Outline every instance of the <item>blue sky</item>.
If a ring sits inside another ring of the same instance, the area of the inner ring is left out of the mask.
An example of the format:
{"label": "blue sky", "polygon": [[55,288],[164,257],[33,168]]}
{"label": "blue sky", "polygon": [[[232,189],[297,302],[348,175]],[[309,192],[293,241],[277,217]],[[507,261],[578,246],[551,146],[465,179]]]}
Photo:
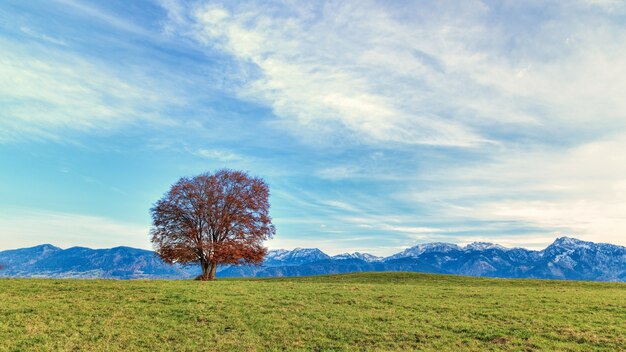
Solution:
{"label": "blue sky", "polygon": [[224,167],[246,170],[267,180],[271,187],[272,214],[278,231],[269,248],[319,247],[329,253],[364,251],[385,256],[417,243],[443,241],[463,244],[474,241],[490,241],[509,246],[541,248],[558,236],[569,235],[588,240],[626,244],[626,7],[622,1],[523,1],[268,2],[145,0],[137,1],[7,0],[0,2],[0,250],[49,242],[61,246],[111,247],[121,245],[149,248],[150,207],[178,178]]}

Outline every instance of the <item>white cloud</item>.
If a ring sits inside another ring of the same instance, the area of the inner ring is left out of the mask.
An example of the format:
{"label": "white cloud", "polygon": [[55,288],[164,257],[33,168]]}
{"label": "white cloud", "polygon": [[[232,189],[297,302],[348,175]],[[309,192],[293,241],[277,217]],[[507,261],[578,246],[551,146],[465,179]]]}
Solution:
{"label": "white cloud", "polygon": [[395,196],[405,201],[436,205],[440,218],[451,220],[471,219],[487,222],[514,222],[523,226],[546,229],[546,231],[567,233],[584,239],[622,244],[626,244],[626,153],[620,152],[626,149],[626,135],[619,135],[609,140],[588,143],[565,150],[519,151],[505,153],[490,163],[471,167],[451,168],[434,175],[441,182],[427,191],[418,190],[405,192]]}
{"label": "white cloud", "polygon": [[[170,124],[174,122],[158,115],[158,109],[164,105],[163,92],[150,89],[151,81],[145,76],[141,84],[132,83],[138,77],[122,78],[108,66],[84,59],[77,55],[67,54],[55,49],[29,51],[22,45],[0,39],[0,45],[5,51],[0,59],[0,95],[4,101],[0,117],[0,143],[32,138],[39,139],[65,140],[67,131],[96,132],[109,132],[139,122],[147,122],[155,124]],[[167,99],[167,104],[180,104],[180,98]]]}
{"label": "white cloud", "polygon": [[[406,29],[396,25],[386,13],[370,6],[363,7],[328,5],[316,9],[305,6],[292,7],[288,5],[241,5],[231,9],[216,4],[194,7],[190,10],[194,23],[188,23],[180,13],[180,7],[168,2],[172,20],[178,24],[180,33],[192,35],[209,49],[219,49],[232,55],[241,62],[251,64],[260,72],[244,79],[247,83],[237,88],[240,96],[269,104],[280,118],[279,125],[312,142],[319,142],[318,137],[332,135],[337,138],[348,137],[359,143],[389,143],[469,146],[484,142],[483,138],[464,125],[419,105],[427,99],[421,90],[407,90],[406,84],[400,84],[402,80],[415,78],[416,72],[399,73],[399,62],[380,63],[397,53],[406,57],[410,65],[417,67],[427,75],[430,69],[414,58],[410,53],[414,48],[395,47],[407,34]],[[171,21],[166,28],[172,28]]]}
{"label": "white cloud", "polygon": [[321,204],[328,206],[342,210],[353,212],[358,211],[358,209],[354,206],[346,202],[341,201],[337,200],[327,200],[323,201],[320,201]]}
{"label": "white cloud", "polygon": [[0,215],[0,228],[2,232],[0,238],[0,248],[6,249],[37,245],[47,243],[62,247],[81,246],[87,246],[95,248],[107,248],[119,246],[127,246],[143,248],[150,248],[149,235],[149,225],[122,222],[107,218],[88,215],[28,209],[14,209],[9,211],[3,211]]}
{"label": "white cloud", "polygon": [[[596,133],[625,127],[626,102],[621,98],[626,88],[626,28],[603,12],[593,11],[585,1],[568,5],[558,4],[514,3],[491,7],[477,0],[451,5],[438,2],[390,6],[366,1],[357,3],[328,2],[305,5],[284,2],[211,4],[189,7],[186,17],[181,15],[181,6],[168,6],[176,16],[168,25],[177,27],[180,34],[192,36],[209,50],[220,49],[245,64],[251,64],[257,71],[244,71],[234,87],[242,96],[269,104],[280,118],[278,124],[312,143],[325,139],[383,145],[398,143],[455,146],[484,146],[485,142],[506,144],[513,134],[545,136],[543,129],[554,129],[553,143],[577,134],[584,134],[590,124],[601,119],[604,123],[593,126]],[[615,12],[624,10],[611,2],[601,1]],[[545,6],[545,16],[536,16],[540,6]]]}
{"label": "white cloud", "polygon": [[622,11],[626,9],[626,4],[621,0],[586,0],[582,1],[589,4],[597,6],[609,12],[613,12],[618,10],[622,10]]}
{"label": "white cloud", "polygon": [[481,204],[474,209],[468,210],[466,214],[476,217],[495,220],[514,220],[542,228],[550,228],[560,230],[554,232],[568,233],[578,238],[582,239],[626,245],[626,215],[626,201],[611,202],[590,200],[566,201],[562,200],[552,201],[543,201],[523,200],[521,201],[509,201],[489,202]]}
{"label": "white cloud", "polygon": [[340,165],[342,166],[337,166],[325,168],[317,171],[316,175],[321,178],[331,180],[335,180],[352,179],[356,177],[361,173],[360,169],[354,166],[350,166]]}
{"label": "white cloud", "polygon": [[118,15],[110,13],[103,8],[83,1],[65,0],[54,0],[67,8],[67,9],[75,11],[87,17],[91,20],[95,20],[108,25],[113,28],[129,33],[131,33],[147,37],[151,36],[150,32],[138,25],[130,21],[123,19]]}
{"label": "white cloud", "polygon": [[26,26],[22,26],[21,28],[20,26],[20,31],[34,38],[40,39],[50,43],[63,46],[67,46],[68,44],[64,41],[60,39],[52,37],[48,35],[41,33],[39,33],[31,28]]}
{"label": "white cloud", "polygon": [[244,159],[239,155],[232,152],[223,150],[207,149],[199,149],[193,153],[204,158],[216,160],[223,162],[238,161]]}
{"label": "white cloud", "polygon": [[449,228],[443,228],[414,225],[421,220],[406,215],[401,216],[390,214],[380,214],[374,215],[363,212],[354,216],[349,216],[341,215],[336,217],[337,221],[341,223],[349,223],[368,230],[368,232],[377,231],[385,233],[394,233],[404,240],[409,239],[412,246],[415,241],[435,237],[445,237],[447,232],[453,231]]}

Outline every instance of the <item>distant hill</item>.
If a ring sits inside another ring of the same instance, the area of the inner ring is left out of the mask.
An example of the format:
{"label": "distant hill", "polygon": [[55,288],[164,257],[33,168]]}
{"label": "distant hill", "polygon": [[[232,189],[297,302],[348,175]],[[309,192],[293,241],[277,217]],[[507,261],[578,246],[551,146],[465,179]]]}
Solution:
{"label": "distant hill", "polygon": [[[262,266],[226,266],[219,269],[218,277],[273,277],[366,272],[405,271],[508,278],[526,278],[613,281],[626,281],[626,247],[609,244],[588,242],[562,236],[543,250],[537,251],[520,248],[506,248],[497,244],[478,242],[462,247],[447,243],[435,243],[421,244],[385,258],[365,253],[345,253],[332,257],[315,248],[299,248],[292,250],[270,250]],[[98,250],[76,247],[63,250],[49,244],[35,247],[0,252],[0,264],[5,267],[0,273],[0,277],[109,278],[122,279],[182,279],[195,277],[199,272],[198,268],[166,265],[151,251],[122,247]]]}
{"label": "distant hill", "polygon": [[126,279],[177,279],[190,278],[197,275],[198,269],[165,264],[155,253],[151,251],[127,247],[119,247],[108,249],[93,249],[81,247],[73,247],[64,250],[49,244],[33,247],[0,252],[0,264],[5,267],[0,273],[0,277],[37,277],[60,278],[103,278]]}

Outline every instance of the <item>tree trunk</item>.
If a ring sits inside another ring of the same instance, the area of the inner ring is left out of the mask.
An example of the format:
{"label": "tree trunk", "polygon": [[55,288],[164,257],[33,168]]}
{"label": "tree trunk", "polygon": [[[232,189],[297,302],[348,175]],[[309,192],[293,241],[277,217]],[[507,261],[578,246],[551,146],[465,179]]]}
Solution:
{"label": "tree trunk", "polygon": [[212,262],[210,265],[210,268],[208,276],[208,280],[215,280],[216,278],[217,263],[216,262]]}
{"label": "tree trunk", "polygon": [[197,277],[196,280],[203,281],[215,280],[216,278],[217,263],[215,262],[203,261],[201,262],[202,274]]}
{"label": "tree trunk", "polygon": [[197,278],[196,276],[196,280],[202,281],[211,280],[209,279],[210,271],[210,265],[208,261],[206,260],[201,260],[201,266],[202,272]]}

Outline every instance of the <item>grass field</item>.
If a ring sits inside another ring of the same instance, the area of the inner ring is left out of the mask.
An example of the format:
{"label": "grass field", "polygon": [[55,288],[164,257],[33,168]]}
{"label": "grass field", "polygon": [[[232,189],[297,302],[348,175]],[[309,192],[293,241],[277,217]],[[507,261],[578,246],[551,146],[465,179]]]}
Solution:
{"label": "grass field", "polygon": [[252,280],[221,280],[214,282],[177,281],[141,281],[0,279],[0,351],[77,350],[99,351],[110,350],[191,351],[320,350],[505,350],[626,351],[626,284],[606,283],[491,279],[409,273],[373,273],[297,278]]}

